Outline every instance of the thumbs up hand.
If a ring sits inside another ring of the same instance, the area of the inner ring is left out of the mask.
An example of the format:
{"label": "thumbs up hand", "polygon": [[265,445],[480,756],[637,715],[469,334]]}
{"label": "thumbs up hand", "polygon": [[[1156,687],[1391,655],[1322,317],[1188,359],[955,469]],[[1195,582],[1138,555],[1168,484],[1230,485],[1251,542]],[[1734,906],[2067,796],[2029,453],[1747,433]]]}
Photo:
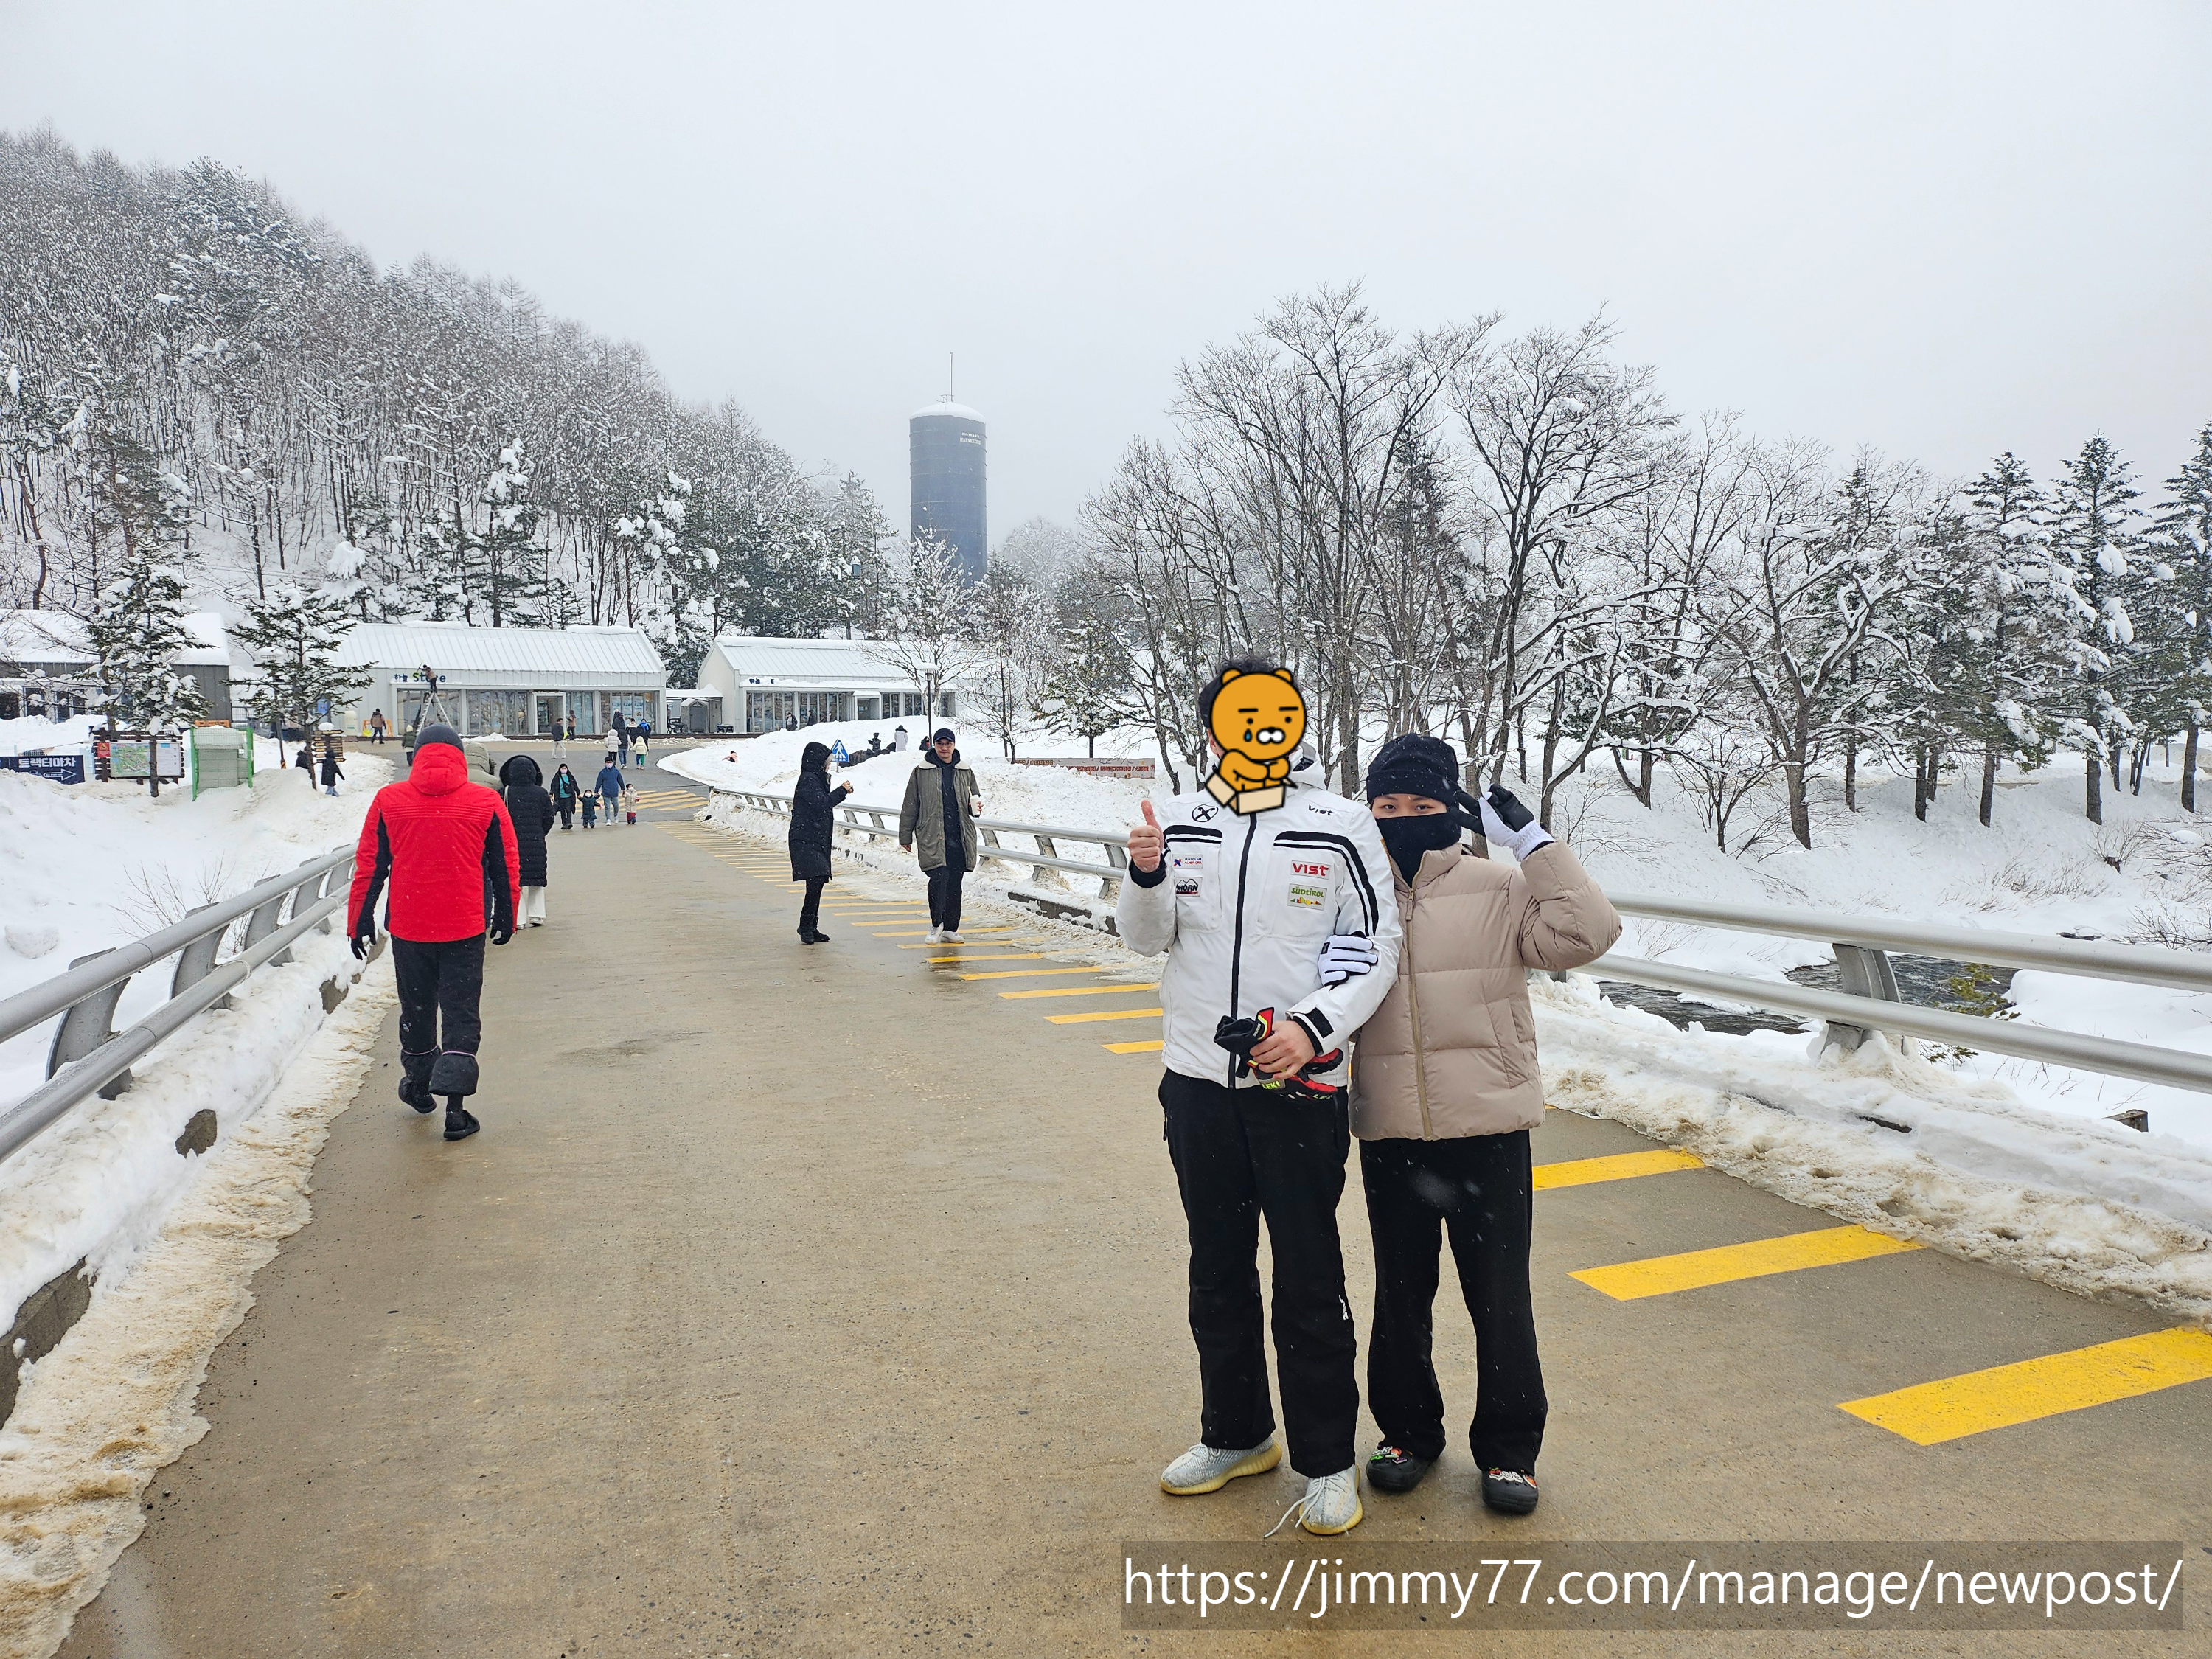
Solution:
{"label": "thumbs up hand", "polygon": [[1164,834],[1151,801],[1146,799],[1141,803],[1143,823],[1131,827],[1127,842],[1128,857],[1133,866],[1148,873],[1158,868],[1164,854]]}

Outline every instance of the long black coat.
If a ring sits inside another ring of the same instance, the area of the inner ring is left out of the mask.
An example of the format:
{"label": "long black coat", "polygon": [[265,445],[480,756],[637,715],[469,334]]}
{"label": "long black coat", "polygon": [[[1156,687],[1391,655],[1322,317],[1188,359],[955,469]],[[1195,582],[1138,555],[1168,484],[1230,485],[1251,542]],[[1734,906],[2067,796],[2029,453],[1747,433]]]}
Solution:
{"label": "long black coat", "polygon": [[803,769],[795,787],[788,845],[794,881],[828,880],[831,878],[830,854],[834,823],[833,808],[850,793],[850,786],[842,785],[831,791],[825,771]]}
{"label": "long black coat", "polygon": [[534,761],[526,756],[512,757],[501,769],[506,803],[514,825],[521,886],[548,886],[546,837],[557,817],[550,793],[538,783],[539,771]]}

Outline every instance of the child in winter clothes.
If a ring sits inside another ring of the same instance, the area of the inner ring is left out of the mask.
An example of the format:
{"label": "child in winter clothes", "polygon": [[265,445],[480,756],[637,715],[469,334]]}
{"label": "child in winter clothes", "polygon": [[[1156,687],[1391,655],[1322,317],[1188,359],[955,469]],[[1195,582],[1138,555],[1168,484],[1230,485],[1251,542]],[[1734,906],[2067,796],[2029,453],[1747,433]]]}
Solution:
{"label": "child in winter clothes", "polygon": [[339,763],[339,751],[335,741],[325,744],[320,769],[320,778],[326,795],[335,797],[338,793],[335,784],[344,777]]}
{"label": "child in winter clothes", "polygon": [[[1510,793],[1495,786],[1480,803],[1460,790],[1457,756],[1443,740],[1417,734],[1391,738],[1370,765],[1365,791],[1391,861],[1403,939],[1394,987],[1358,1034],[1351,1107],[1375,1252],[1376,1291],[1368,1354],[1368,1401],[1384,1437],[1368,1465],[1369,1485],[1385,1492],[1411,1492],[1446,1445],[1443,1400],[1431,1361],[1432,1305],[1439,1279],[1440,1231],[1446,1229],[1477,1337],[1478,1402],[1469,1433],[1486,1507],[1525,1515],[1538,1504],[1534,1474],[1547,1412],[1536,1344],[1528,1268],[1533,1217],[1530,1130],[1541,1123],[1544,1108],[1525,970],[1577,969],[1599,957],[1620,936],[1620,920],[1598,885]],[[1465,850],[1462,833],[1471,827],[1514,854],[1514,866]]]}
{"label": "child in winter clothes", "polygon": [[599,799],[596,791],[584,793],[579,797],[584,830],[588,830],[595,826]]}

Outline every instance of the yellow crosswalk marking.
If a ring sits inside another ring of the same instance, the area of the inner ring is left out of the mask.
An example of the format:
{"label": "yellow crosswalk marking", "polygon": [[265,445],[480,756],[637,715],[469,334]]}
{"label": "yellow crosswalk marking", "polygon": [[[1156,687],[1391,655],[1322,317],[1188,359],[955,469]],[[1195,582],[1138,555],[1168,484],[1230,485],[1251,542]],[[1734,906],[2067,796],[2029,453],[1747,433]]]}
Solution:
{"label": "yellow crosswalk marking", "polygon": [[1117,981],[1110,984],[1083,988],[1048,988],[1000,992],[996,994],[1006,1000],[1113,994],[1158,989],[1158,982],[1135,983]]}
{"label": "yellow crosswalk marking", "polygon": [[1021,952],[994,955],[953,955],[938,956],[924,958],[925,962],[932,964],[981,962],[1000,962],[1013,960],[1043,960],[1043,952]]}
{"label": "yellow crosswalk marking", "polygon": [[1102,1044],[1108,1051],[1121,1054],[1159,1052],[1164,1049],[1164,1039],[1149,1041]]}
{"label": "yellow crosswalk marking", "polygon": [[[1086,973],[1095,974],[1105,971],[1094,966],[1083,966],[991,971],[975,974],[963,974],[957,976],[963,980],[993,980],[1004,978]],[[1118,985],[1110,988],[1125,989],[1130,988]]]}
{"label": "yellow crosswalk marking", "polygon": [[[1022,939],[979,939],[974,942],[978,945],[1000,946],[1041,943],[1044,941]],[[940,940],[934,943],[927,942],[919,945],[908,945],[896,947],[903,950],[939,948],[949,942]],[[952,949],[963,948],[958,943],[953,943]]]}
{"label": "yellow crosswalk marking", "polygon": [[1842,1404],[1839,1409],[1923,1446],[2212,1378],[2212,1334],[2177,1328],[1964,1374]]}
{"label": "yellow crosswalk marking", "polygon": [[1162,1017],[1164,1010],[1157,1007],[1081,1012],[1045,1016],[1048,1022],[1057,1024],[1091,1023],[1133,1018]]}
{"label": "yellow crosswalk marking", "polygon": [[1640,1176],[1663,1172],[1704,1167],[1701,1158],[1674,1148],[1537,1164],[1533,1170],[1533,1187],[1539,1191]]}
{"label": "yellow crosswalk marking", "polygon": [[1571,1276],[1616,1299],[1634,1299],[1812,1267],[1846,1263],[1887,1255],[1917,1250],[1920,1245],[1877,1234],[1860,1226],[1848,1225],[1573,1272]]}

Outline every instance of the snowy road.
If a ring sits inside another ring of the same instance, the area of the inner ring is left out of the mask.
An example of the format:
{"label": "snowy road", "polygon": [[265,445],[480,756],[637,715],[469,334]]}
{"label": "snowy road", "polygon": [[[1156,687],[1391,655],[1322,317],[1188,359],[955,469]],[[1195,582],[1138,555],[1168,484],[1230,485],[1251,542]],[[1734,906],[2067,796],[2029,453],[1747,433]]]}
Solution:
{"label": "snowy road", "polygon": [[[257,1306],[212,1362],[198,1404],[213,1431],[155,1483],[146,1529],[62,1651],[76,1659],[167,1655],[685,1655],[1101,1651],[1118,1648],[1122,1540],[1257,1538],[1297,1493],[1289,1468],[1202,1499],[1165,1498],[1156,1470],[1196,1437],[1196,1376],[1183,1317],[1182,1222],[1158,1132],[1152,995],[1095,973],[1112,951],[1008,907],[976,906],[964,952],[919,950],[918,881],[860,872],[831,888],[834,944],[799,947],[778,848],[688,824],[672,798],[653,823],[554,837],[550,924],[495,955],[487,984],[485,1134],[451,1148],[392,1099],[394,1036],[316,1167],[313,1219],[254,1280]],[[1564,1165],[1539,1205],[1534,1281],[1553,1408],[1538,1518],[1507,1526],[1480,1510],[1462,1444],[1412,1498],[1370,1497],[1359,1540],[1469,1540],[1510,1556],[1539,1538],[2178,1539],[2212,1546],[2201,1450],[2212,1433],[2212,1380],[1920,1444],[1905,1434],[1978,1427],[2042,1396],[2002,1380],[1883,1406],[1915,1385],[2118,1341],[2163,1340],[2164,1322],[1923,1250],[1901,1250],[1680,1158],[1584,1164],[1654,1148],[1622,1126],[1556,1112],[1538,1136],[1538,1162]],[[1439,1306],[1438,1364],[1456,1418],[1472,1406],[1472,1340],[1449,1295]],[[1355,1170],[1342,1217],[1362,1336],[1372,1277]],[[2201,1652],[2205,1618],[2186,1632],[2124,1638],[2130,1654]],[[1960,1651],[1963,1639],[1888,1634],[1885,1651]],[[1681,1638],[1613,1635],[1605,1651],[1680,1650]],[[1504,1651],[1560,1651],[1556,1638],[1503,1636]],[[1221,1650],[1259,1650],[1285,1638],[1220,1634]],[[1389,1638],[1346,1633],[1346,1650],[1391,1651]],[[1735,1637],[1734,1652],[1804,1638]]]}

